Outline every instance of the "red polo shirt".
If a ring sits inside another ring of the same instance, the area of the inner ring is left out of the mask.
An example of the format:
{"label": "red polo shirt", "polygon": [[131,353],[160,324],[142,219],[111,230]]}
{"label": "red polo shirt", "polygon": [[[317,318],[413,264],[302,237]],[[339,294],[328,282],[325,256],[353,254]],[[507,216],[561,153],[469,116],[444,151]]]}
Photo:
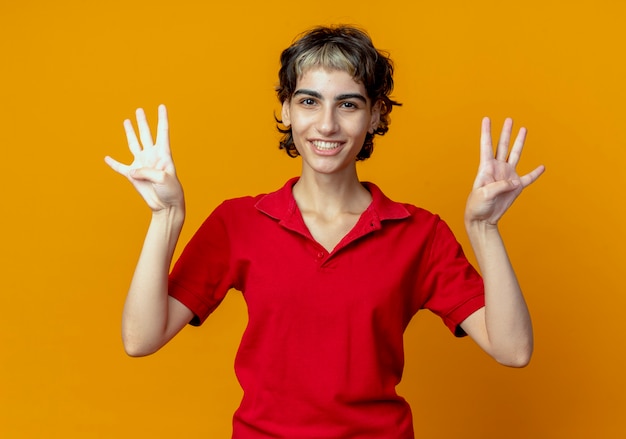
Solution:
{"label": "red polo shirt", "polygon": [[241,291],[248,307],[249,321],[235,361],[235,371],[245,394],[233,420],[233,439],[283,438],[288,439],[360,438],[413,439],[412,417],[409,406],[394,390],[401,378],[404,363],[403,333],[413,315],[420,309],[431,309],[457,335],[464,335],[457,325],[485,304],[481,278],[467,260],[449,228],[439,217],[417,207],[390,201],[374,184],[364,183],[374,199],[355,226],[330,254],[314,240],[306,227],[292,194],[292,186],[298,179],[293,179],[275,193],[224,201],[206,220],[188,244],[170,275],[170,294],[191,309],[195,315],[192,324],[200,325],[218,305],[231,288]]}

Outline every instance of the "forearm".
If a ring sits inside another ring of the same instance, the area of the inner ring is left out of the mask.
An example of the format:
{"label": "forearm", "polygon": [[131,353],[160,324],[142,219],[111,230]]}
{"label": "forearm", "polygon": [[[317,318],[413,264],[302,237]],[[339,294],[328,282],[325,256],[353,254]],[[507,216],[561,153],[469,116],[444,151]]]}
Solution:
{"label": "forearm", "polygon": [[159,349],[169,339],[168,317],[169,313],[168,276],[173,254],[184,220],[184,206],[169,208],[154,212],[142,248],[125,303],[122,320],[122,333],[124,345],[127,352],[133,356],[149,354]]}
{"label": "forearm", "polygon": [[504,364],[515,366],[522,366],[528,363],[533,349],[533,337],[531,320],[526,303],[497,227],[478,221],[466,223],[466,228],[484,280],[485,292],[484,326],[486,335],[483,348],[489,352],[496,360]]}

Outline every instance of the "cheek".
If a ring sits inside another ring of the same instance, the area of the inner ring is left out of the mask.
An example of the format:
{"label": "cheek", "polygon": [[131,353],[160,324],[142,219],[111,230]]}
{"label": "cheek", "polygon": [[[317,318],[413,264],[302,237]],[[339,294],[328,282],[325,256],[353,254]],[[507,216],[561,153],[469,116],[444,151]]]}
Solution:
{"label": "cheek", "polygon": [[301,115],[295,114],[292,113],[291,118],[291,129],[294,136],[298,135],[302,135],[310,128],[311,124],[309,120]]}
{"label": "cheek", "polygon": [[297,118],[292,118],[290,127],[293,141],[296,148],[300,153],[300,146],[306,136],[306,128],[301,119]]}
{"label": "cheek", "polygon": [[371,120],[368,118],[364,118],[358,121],[354,121],[354,123],[350,125],[350,133],[355,137],[362,137],[364,138],[367,134],[371,127]]}

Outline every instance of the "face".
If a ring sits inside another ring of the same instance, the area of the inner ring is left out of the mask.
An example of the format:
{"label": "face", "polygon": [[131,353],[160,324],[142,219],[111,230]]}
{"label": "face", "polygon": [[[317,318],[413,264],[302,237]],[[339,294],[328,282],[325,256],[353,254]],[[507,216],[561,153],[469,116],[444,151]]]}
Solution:
{"label": "face", "polygon": [[380,116],[380,104],[372,105],[367,95],[363,84],[355,82],[351,75],[344,71],[313,68],[305,71],[297,81],[296,88],[290,100],[284,102],[282,109],[282,120],[285,125],[291,127],[294,143],[303,160],[303,176],[309,172],[325,174],[337,174],[351,172],[356,169],[355,161],[368,132],[373,133],[378,125]]}

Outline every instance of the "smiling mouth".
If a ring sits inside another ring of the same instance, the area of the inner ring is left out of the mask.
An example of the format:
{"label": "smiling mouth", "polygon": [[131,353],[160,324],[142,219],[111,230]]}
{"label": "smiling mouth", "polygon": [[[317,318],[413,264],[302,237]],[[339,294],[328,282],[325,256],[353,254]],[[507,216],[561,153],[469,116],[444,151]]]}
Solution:
{"label": "smiling mouth", "polygon": [[316,141],[312,141],[312,143],[318,150],[329,151],[337,148],[341,145],[340,144],[339,142],[334,142],[315,140]]}

